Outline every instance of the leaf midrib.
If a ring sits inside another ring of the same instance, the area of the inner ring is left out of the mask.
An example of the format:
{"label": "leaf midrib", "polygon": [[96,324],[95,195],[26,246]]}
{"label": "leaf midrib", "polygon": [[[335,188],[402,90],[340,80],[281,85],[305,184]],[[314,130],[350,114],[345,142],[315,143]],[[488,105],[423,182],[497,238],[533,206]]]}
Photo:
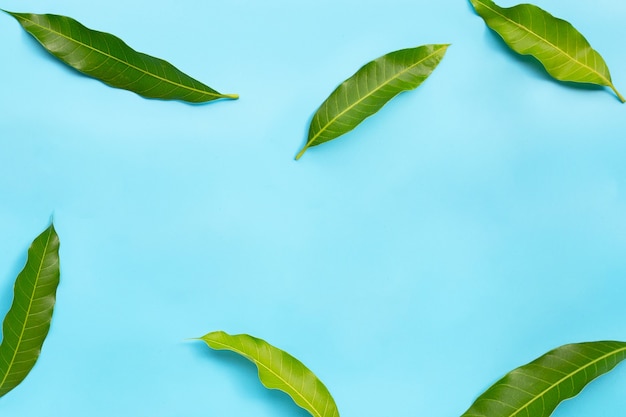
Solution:
{"label": "leaf midrib", "polygon": [[[160,81],[165,82],[183,89],[185,89],[214,97],[222,98],[228,96],[223,94],[216,94],[195,88],[182,84],[180,84],[166,78],[161,77],[155,74],[140,68],[128,62],[118,58],[94,47],[67,36],[48,27],[43,26],[32,20],[26,18],[21,15],[17,15],[13,15],[23,20],[27,21],[40,28],[48,31],[56,35],[66,39],[86,48],[101,54],[106,57],[127,65],[131,68],[136,70],[144,74],[152,77]],[[135,53],[142,54],[140,52],[133,50]]]}
{"label": "leaf midrib", "polygon": [[20,346],[22,342],[23,336],[26,330],[26,325],[32,309],[32,305],[34,300],[34,295],[37,289],[39,281],[41,277],[41,272],[43,268],[44,258],[45,260],[45,254],[47,251],[52,233],[50,229],[43,249],[39,267],[37,270],[36,278],[33,287],[33,289],[29,298],[29,303],[22,326],[18,340],[18,343],[13,352],[13,355],[7,367],[7,370],[3,378],[0,382],[0,387],[3,387],[9,374],[14,364]]}
{"label": "leaf midrib", "polygon": [[579,368],[575,371],[568,374],[555,383],[551,385],[539,394],[522,406],[509,417],[514,417],[523,410],[524,410],[528,407],[533,403],[544,396],[548,392],[556,387],[562,383],[566,380],[573,377],[575,375],[600,361],[617,354],[623,351],[626,351],[626,347],[622,347],[604,355],[590,362],[584,366]]}
{"label": "leaf midrib", "polygon": [[545,38],[536,33],[532,31],[528,28],[518,23],[494,9],[490,7],[485,3],[480,0],[475,0],[486,8],[490,10],[512,24],[543,41],[549,45],[558,52],[566,57],[571,61],[577,63],[591,72],[598,75],[609,87],[613,85],[611,81],[599,72],[593,68],[580,61],[575,59],[565,51],[560,48]]}
{"label": "leaf midrib", "polygon": [[360,103],[367,98],[372,95],[379,90],[387,85],[392,81],[398,78],[418,65],[436,55],[443,47],[439,47],[436,51],[424,58],[420,60],[403,70],[397,73],[392,77],[387,80],[374,89],[369,92],[339,113],[332,119],[321,128],[319,132],[315,134],[312,139],[308,141],[307,146],[315,142],[316,139],[341,117]]}
{"label": "leaf midrib", "polygon": [[299,393],[299,391],[287,381],[278,374],[272,371],[269,367],[265,366],[262,362],[253,358],[249,355],[241,350],[233,346],[219,341],[211,340],[211,342],[233,351],[241,355],[249,358],[253,360],[256,364],[261,366],[282,381],[288,386],[299,396],[314,412],[317,417],[322,417],[322,414],[305,397]]}

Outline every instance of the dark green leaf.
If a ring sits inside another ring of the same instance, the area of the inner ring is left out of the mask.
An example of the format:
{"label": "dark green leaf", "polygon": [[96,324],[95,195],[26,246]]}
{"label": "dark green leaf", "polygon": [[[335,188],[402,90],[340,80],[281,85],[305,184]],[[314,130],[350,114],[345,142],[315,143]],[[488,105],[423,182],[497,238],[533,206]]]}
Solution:
{"label": "dark green leaf", "polygon": [[306,144],[296,157],[298,160],[308,148],[336,138],[350,131],[368,117],[374,114],[395,96],[404,91],[417,88],[432,72],[437,66],[446,52],[448,45],[426,45],[420,47],[395,51],[369,62],[335,89],[316,112],[311,123]]}
{"label": "dark green leaf", "polygon": [[626,358],[626,342],[604,341],[565,345],[551,351],[530,363],[512,371],[484,392],[461,417],[548,417],[561,402],[578,394],[589,382],[612,369],[620,362]]}
{"label": "dark green leaf", "polygon": [[55,303],[56,291],[59,281],[59,239],[52,225],[34,240],[29,250],[26,264],[23,270],[17,277],[14,288],[14,297],[12,305],[3,322],[3,338],[0,348],[0,396],[4,395],[18,385],[27,375],[36,363],[49,329]]}
{"label": "dark green leaf", "polygon": [[506,43],[516,52],[520,54],[533,56],[543,65],[549,74],[557,80],[582,83],[588,83],[610,87],[623,103],[625,99],[613,85],[608,67],[599,53],[593,49],[585,38],[568,22],[555,17],[538,7],[530,4],[522,4],[508,8],[500,7],[490,0],[470,0],[476,11],[485,21],[488,26],[501,36]]}
{"label": "dark green leaf", "polygon": [[237,99],[237,95],[221,94],[204,84],[185,74],[166,61],[136,51],[114,35],[89,29],[72,18],[56,15],[46,15],[6,12],[12,16],[54,56],[82,73],[100,80],[110,86],[132,91],[144,97],[168,100],[179,100],[196,103],[205,102],[222,98]]}
{"label": "dark green leaf", "polygon": [[277,389],[286,393],[301,407],[308,411],[315,417],[338,417],[339,415],[336,405],[331,395],[325,386],[307,367],[294,357],[260,339],[245,334],[237,335],[230,335],[220,331],[207,334],[200,338],[212,348],[219,350],[229,350],[239,354],[250,360],[257,366],[260,379],[264,386],[270,389]]}

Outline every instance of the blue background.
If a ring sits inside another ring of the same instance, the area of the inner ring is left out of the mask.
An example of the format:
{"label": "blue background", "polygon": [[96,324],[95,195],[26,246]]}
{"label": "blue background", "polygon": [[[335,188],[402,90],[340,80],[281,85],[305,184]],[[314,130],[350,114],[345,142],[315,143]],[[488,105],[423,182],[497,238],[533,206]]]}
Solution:
{"label": "blue background", "polygon": [[[483,390],[508,371],[565,343],[626,338],[626,136],[626,109],[609,89],[568,85],[551,80],[536,62],[510,53],[464,0],[239,1],[59,1],[4,0],[0,6],[8,10],[69,15],[91,28],[116,34],[137,50],[165,59],[221,92],[241,94],[240,100],[197,105],[149,100],[80,75],[51,58],[9,15],[0,15],[0,236],[0,316],[11,304],[13,281],[25,262],[28,245],[53,217],[61,240],[62,277],[52,327],[37,366],[20,386],[0,400],[0,414],[15,417],[50,416],[308,416],[284,394],[262,388],[252,364],[234,355],[210,351],[203,343],[187,340],[215,330],[256,335],[298,357],[326,383],[344,417],[460,416]],[[304,143],[311,115],[334,88],[366,62],[391,51],[430,43],[452,43],[439,67],[419,89],[401,95],[345,137],[309,150],[298,163],[293,158]],[[570,2],[542,0],[535,4],[574,24],[607,61],[617,88],[626,94],[625,1]],[[562,404],[555,416],[624,415],[626,370],[623,366],[588,386],[580,397]]]}

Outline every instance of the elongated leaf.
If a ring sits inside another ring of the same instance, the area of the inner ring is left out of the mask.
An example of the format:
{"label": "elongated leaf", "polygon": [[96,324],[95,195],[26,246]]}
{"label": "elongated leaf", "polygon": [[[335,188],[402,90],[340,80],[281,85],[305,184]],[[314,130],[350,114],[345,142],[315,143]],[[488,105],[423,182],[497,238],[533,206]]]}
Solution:
{"label": "elongated leaf", "polygon": [[308,411],[313,417],[338,417],[339,415],[336,405],[331,395],[323,383],[304,365],[294,357],[260,339],[245,334],[237,335],[231,335],[220,331],[207,334],[200,338],[211,348],[219,350],[228,350],[238,353],[251,361],[257,366],[260,379],[264,386],[270,389],[277,389],[285,392],[301,407]]}
{"label": "elongated leaf", "polygon": [[49,329],[55,302],[56,292],[59,281],[59,239],[52,225],[34,240],[29,250],[26,265],[16,280],[14,288],[14,297],[12,305],[3,322],[3,339],[0,345],[0,396],[4,395],[18,385],[27,375],[36,363]]}
{"label": "elongated leaf", "polygon": [[626,358],[626,342],[604,341],[565,345],[551,351],[530,363],[512,371],[482,394],[461,417],[548,417],[561,402],[578,394],[589,382],[612,369],[620,362]]}
{"label": "elongated leaf", "polygon": [[585,38],[568,22],[553,16],[539,7],[529,4],[522,4],[508,8],[500,7],[490,0],[470,0],[476,11],[485,21],[488,26],[501,36],[506,43],[515,51],[520,54],[533,56],[543,65],[549,74],[557,80],[582,83],[588,83],[610,87],[622,102],[626,101],[614,86],[607,65],[599,53],[593,49]]}
{"label": "elongated leaf", "polygon": [[351,77],[338,86],[324,102],[316,112],[311,123],[306,144],[296,157],[300,158],[308,148],[336,138],[350,131],[368,117],[374,114],[395,96],[404,91],[417,88],[432,72],[437,66],[443,57],[449,45],[426,45],[420,47],[395,51],[374,60],[362,67]]}
{"label": "elongated leaf", "polygon": [[223,98],[236,99],[237,95],[221,94],[204,84],[185,74],[166,61],[136,51],[114,35],[89,29],[70,17],[49,14],[43,15],[36,14],[5,12],[12,16],[46,49],[57,58],[79,71],[114,87],[132,91],[144,97],[168,100],[178,100],[197,103]]}

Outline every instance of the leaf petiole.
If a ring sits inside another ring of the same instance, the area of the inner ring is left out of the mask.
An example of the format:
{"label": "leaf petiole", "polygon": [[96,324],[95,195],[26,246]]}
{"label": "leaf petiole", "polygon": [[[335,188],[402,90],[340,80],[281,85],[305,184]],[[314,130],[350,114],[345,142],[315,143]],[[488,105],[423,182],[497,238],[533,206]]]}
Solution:
{"label": "leaf petiole", "polygon": [[615,85],[611,84],[610,87],[614,92],[617,96],[621,103],[625,103],[626,101],[626,100],[619,92],[614,86]]}

